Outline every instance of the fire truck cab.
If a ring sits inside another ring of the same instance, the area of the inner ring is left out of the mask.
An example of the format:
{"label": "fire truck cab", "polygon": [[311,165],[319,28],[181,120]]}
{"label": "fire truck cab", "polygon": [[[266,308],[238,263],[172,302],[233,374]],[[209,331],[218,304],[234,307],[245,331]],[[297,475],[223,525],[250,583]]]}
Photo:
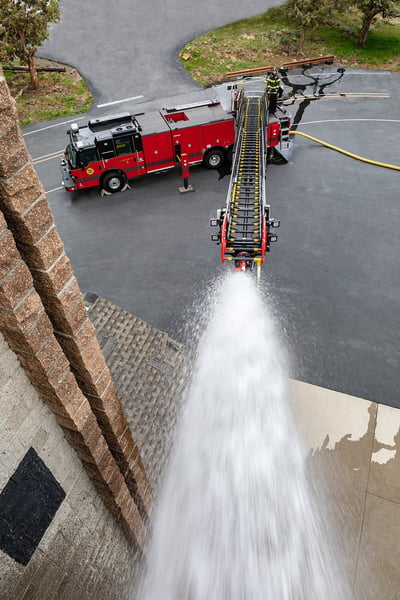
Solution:
{"label": "fire truck cab", "polygon": [[120,191],[125,187],[130,179],[146,174],[161,172],[180,165],[185,184],[189,175],[189,166],[202,163],[208,168],[217,169],[222,165],[235,140],[235,120],[233,115],[225,111],[217,100],[208,100],[187,105],[165,108],[159,111],[132,115],[125,113],[92,119],[83,128],[74,123],[68,131],[69,143],[61,162],[62,182],[66,190],[70,191],[98,187],[104,188],[108,193]]}

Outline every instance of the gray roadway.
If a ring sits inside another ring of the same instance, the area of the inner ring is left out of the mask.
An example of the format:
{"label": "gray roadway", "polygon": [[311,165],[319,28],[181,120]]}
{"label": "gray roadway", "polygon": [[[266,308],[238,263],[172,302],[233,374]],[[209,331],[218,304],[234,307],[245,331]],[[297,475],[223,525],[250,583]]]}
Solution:
{"label": "gray roadway", "polygon": [[[291,360],[291,375],[301,380],[399,407],[400,253],[399,173],[353,160],[298,136],[288,166],[269,166],[268,193],[273,216],[282,220],[278,243],[273,245],[264,274],[264,286],[272,295]],[[95,292],[181,340],[194,305],[207,293],[215,276],[229,268],[219,262],[219,248],[210,242],[208,220],[225,201],[228,179],[199,167],[192,169],[193,194],[179,195],[180,178],[178,171],[135,180],[131,190],[109,197],[100,197],[98,190],[72,195],[59,189],[58,159],[37,163],[37,170],[47,192],[54,215],[82,289]],[[219,24],[265,10],[265,2],[246,2],[236,7],[224,0],[214,3],[207,12],[197,9],[197,3],[177,0],[167,9],[156,1],[134,8],[129,1],[80,3],[70,0],[61,2],[63,21],[52,28],[51,40],[39,54],[75,65],[88,80],[96,94],[92,114],[123,110],[138,111],[206,96],[210,92],[200,90],[180,68],[177,51],[190,38]],[[326,95],[343,94],[318,100],[297,100],[289,110],[301,120],[297,129],[368,158],[400,165],[400,112],[398,106],[400,77],[397,73],[348,70],[339,79],[334,66],[311,70],[319,75],[316,83],[293,71],[289,83],[307,95],[323,88]],[[26,142],[34,158],[60,150],[66,143],[64,119],[24,129]],[[98,109],[96,105],[138,96],[144,97]],[[380,91],[388,97],[368,98],[366,93]],[[350,93],[365,94],[353,98]]]}

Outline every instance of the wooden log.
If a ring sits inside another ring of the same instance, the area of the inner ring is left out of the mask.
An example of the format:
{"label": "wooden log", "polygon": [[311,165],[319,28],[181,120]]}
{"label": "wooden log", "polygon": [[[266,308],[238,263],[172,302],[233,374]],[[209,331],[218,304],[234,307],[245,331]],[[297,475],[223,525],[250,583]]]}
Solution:
{"label": "wooden log", "polygon": [[[64,72],[66,71],[66,67],[36,67],[37,72]],[[28,66],[19,66],[7,65],[3,65],[3,70],[8,70],[18,72],[29,72],[29,70]]]}
{"label": "wooden log", "polygon": [[[325,55],[320,57],[308,58],[296,61],[288,62],[282,64],[280,68],[286,69],[289,68],[293,68],[304,65],[312,64],[329,63],[334,61],[334,55]],[[259,67],[245,69],[237,71],[229,71],[226,73],[226,77],[231,78],[243,75],[255,76],[254,75],[270,72],[273,66],[263,66]]]}

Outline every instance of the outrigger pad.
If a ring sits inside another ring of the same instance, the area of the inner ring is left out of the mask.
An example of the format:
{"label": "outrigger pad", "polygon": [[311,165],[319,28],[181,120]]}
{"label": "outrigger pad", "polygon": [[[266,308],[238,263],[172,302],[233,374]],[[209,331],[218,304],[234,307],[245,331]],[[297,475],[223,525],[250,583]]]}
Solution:
{"label": "outrigger pad", "polygon": [[192,185],[188,185],[188,187],[181,186],[178,188],[180,193],[183,194],[190,192],[194,192],[195,191]]}
{"label": "outrigger pad", "polygon": [[268,158],[268,163],[273,164],[286,164],[290,159],[293,148],[293,143],[291,142],[285,147],[280,148],[276,147],[273,148],[273,152]]}
{"label": "outrigger pad", "polygon": [[[101,196],[105,196],[105,195],[109,196],[114,194],[113,193],[108,191],[103,188],[101,190]],[[127,189],[131,189],[131,187],[127,182],[122,189],[121,188],[120,192],[126,191]]]}

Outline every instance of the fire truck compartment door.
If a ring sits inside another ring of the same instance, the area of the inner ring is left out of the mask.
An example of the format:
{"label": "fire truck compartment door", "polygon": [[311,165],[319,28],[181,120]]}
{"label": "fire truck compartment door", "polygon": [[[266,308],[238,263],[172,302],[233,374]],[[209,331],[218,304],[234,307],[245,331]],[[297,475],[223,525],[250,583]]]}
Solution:
{"label": "fire truck compartment door", "polygon": [[146,136],[142,136],[143,150],[147,168],[147,172],[157,171],[169,168],[175,166],[175,156],[172,141],[172,137],[170,131],[168,131]]}
{"label": "fire truck compartment door", "polygon": [[114,157],[114,151],[112,139],[108,139],[106,140],[98,140],[97,143],[97,148],[101,159],[106,160]]}
{"label": "fire truck compartment door", "polygon": [[123,169],[128,178],[134,177],[143,174],[144,169],[142,155],[141,151],[142,147],[140,134],[133,136],[122,136],[114,138],[115,151],[119,161],[119,167]]}
{"label": "fire truck compartment door", "polygon": [[189,163],[197,162],[201,161],[203,156],[202,149],[202,142],[203,144],[201,127],[189,127],[187,128],[183,128],[173,132],[174,142],[175,146],[179,148],[181,154],[185,153],[187,154]]}

